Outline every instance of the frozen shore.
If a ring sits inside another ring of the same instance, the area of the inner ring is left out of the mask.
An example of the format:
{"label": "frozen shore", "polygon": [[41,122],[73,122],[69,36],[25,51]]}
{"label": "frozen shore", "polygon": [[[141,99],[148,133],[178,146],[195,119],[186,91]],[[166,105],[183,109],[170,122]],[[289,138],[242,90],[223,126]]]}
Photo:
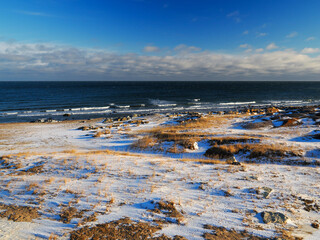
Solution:
{"label": "frozen shore", "polygon": [[0,239],[7,239],[81,239],[98,233],[99,226],[109,230],[103,234],[116,234],[120,240],[133,233],[144,238],[173,239],[221,239],[228,234],[240,238],[270,239],[280,237],[287,239],[319,239],[320,199],[320,110],[316,107],[255,109],[240,113],[234,112],[214,114],[185,113],[127,117],[116,119],[100,119],[69,121],[53,123],[18,123],[0,124]]}

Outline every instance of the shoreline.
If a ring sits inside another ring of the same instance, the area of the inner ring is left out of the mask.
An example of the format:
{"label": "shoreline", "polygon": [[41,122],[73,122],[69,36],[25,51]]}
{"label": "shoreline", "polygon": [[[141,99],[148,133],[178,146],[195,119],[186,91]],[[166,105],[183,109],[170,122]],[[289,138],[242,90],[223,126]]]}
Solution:
{"label": "shoreline", "polygon": [[123,117],[130,117],[130,118],[138,116],[148,116],[156,114],[187,114],[191,113],[212,114],[259,114],[263,114],[267,113],[268,109],[274,108],[285,111],[289,109],[296,111],[311,108],[320,108],[320,104],[308,105],[310,104],[292,105],[268,105],[259,105],[253,106],[249,105],[243,106],[234,106],[229,108],[215,109],[203,109],[181,110],[183,111],[167,109],[160,112],[155,111],[153,114],[150,109],[148,113],[142,113],[132,111],[127,113],[126,112],[122,113],[115,112],[107,115],[101,116],[104,113],[100,113],[98,117],[87,117],[91,115],[89,114],[85,117],[80,117],[84,114],[76,115],[78,114],[68,114],[68,116],[59,115],[55,116],[50,115],[42,117],[31,117],[35,120],[22,121],[4,122],[0,122],[0,124],[13,123],[32,123],[39,122],[37,123],[46,122],[60,122],[67,121],[90,120],[103,118],[110,119],[115,119]]}
{"label": "shoreline", "polygon": [[[176,104],[172,104],[177,107],[159,109],[150,107],[143,109],[137,109],[128,105],[128,108],[122,108],[128,110],[114,109],[110,108],[107,114],[102,111],[93,113],[78,109],[81,112],[66,112],[62,110],[42,110],[40,115],[33,115],[23,114],[19,116],[23,111],[21,113],[9,114],[1,113],[0,123],[21,122],[36,122],[47,121],[53,122],[71,120],[84,120],[100,118],[113,118],[137,115],[146,116],[154,114],[170,114],[194,112],[204,113],[205,114],[210,112],[215,113],[223,112],[225,113],[232,112],[247,113],[248,110],[253,109],[260,110],[260,112],[266,111],[268,108],[289,109],[287,108],[297,109],[314,107],[315,108],[320,108],[319,104],[297,101],[296,105],[286,104],[258,104],[254,102],[256,104],[250,104],[243,102],[239,105],[235,103],[222,103],[218,104],[214,107],[205,107],[201,105],[195,105],[196,107],[189,109],[185,107],[179,106]],[[168,106],[173,105],[165,101]],[[5,122],[4,118],[10,119]],[[102,108],[106,108],[104,107],[97,107],[97,109]],[[296,101],[287,101],[291,103]],[[92,109],[96,107],[88,107]],[[196,100],[194,103],[198,103]],[[203,104],[200,101],[199,104]]]}

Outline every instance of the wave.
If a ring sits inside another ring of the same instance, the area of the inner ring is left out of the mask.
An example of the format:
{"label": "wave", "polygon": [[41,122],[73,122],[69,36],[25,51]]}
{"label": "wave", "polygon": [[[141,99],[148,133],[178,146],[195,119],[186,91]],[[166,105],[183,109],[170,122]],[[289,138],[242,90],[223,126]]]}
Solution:
{"label": "wave", "polygon": [[251,102],[231,102],[223,103],[219,103],[219,105],[243,105],[254,104],[257,102],[253,101],[249,101]]}
{"label": "wave", "polygon": [[17,115],[19,113],[17,112],[5,112],[1,114],[5,115]]}
{"label": "wave", "polygon": [[130,105],[113,105],[114,108],[121,108],[119,109],[124,108],[130,108]]}
{"label": "wave", "polygon": [[177,106],[177,104],[169,101],[156,99],[150,99],[149,102],[153,105],[160,107],[170,107]]}

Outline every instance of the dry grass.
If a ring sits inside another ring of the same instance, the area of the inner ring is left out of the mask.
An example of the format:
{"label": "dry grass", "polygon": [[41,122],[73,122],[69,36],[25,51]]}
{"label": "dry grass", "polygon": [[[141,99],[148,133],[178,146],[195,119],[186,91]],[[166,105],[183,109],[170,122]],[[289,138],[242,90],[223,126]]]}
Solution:
{"label": "dry grass", "polygon": [[61,212],[59,216],[60,216],[60,220],[64,223],[70,223],[70,221],[74,218],[81,218],[83,214],[83,212],[79,212],[78,209],[77,209],[73,207],[66,207],[62,209]]}
{"label": "dry grass", "polygon": [[230,136],[214,137],[210,138],[209,142],[211,146],[212,145],[217,145],[233,144],[240,143],[259,143],[261,140],[262,139],[258,138],[250,136],[245,136],[246,135],[242,136]]}
{"label": "dry grass", "polygon": [[6,211],[0,212],[0,217],[5,217],[9,220],[15,221],[18,222],[30,222],[34,219],[40,217],[36,208],[26,206],[22,206],[10,205],[0,204],[0,209],[4,210]]}
{"label": "dry grass", "polygon": [[103,131],[99,131],[94,134],[93,137],[97,138],[102,136],[105,135],[112,133],[111,132],[111,131],[107,129]]}
{"label": "dry grass", "polygon": [[187,162],[194,162],[206,164],[226,164],[226,161],[221,160],[217,159],[206,159],[190,158],[183,158],[178,161]]}
{"label": "dry grass", "polygon": [[[91,228],[87,226],[75,231],[71,232],[70,238],[71,240],[102,239],[118,240],[127,239],[154,239],[152,235],[162,227],[149,225],[148,223],[138,222],[133,221],[128,218],[124,218],[119,220],[97,225]],[[169,237],[165,239],[170,239]]]}
{"label": "dry grass", "polygon": [[137,141],[130,146],[133,148],[141,149],[145,149],[151,147],[152,147],[157,143],[155,138],[149,137],[150,136],[146,136],[142,138]]}
{"label": "dry grass", "polygon": [[302,156],[302,151],[285,145],[263,144],[232,144],[234,145],[229,145],[215,146],[207,150],[205,154],[206,157],[219,158],[219,159],[223,158],[227,158],[232,156],[240,152],[249,152],[248,158],[264,158],[262,157],[270,158],[281,157],[279,158],[285,157],[289,157]]}
{"label": "dry grass", "polygon": [[133,133],[136,135],[144,135],[144,137],[133,144],[131,147],[141,149],[151,148],[157,145],[160,150],[162,149],[160,145],[164,142],[172,142],[175,144],[170,148],[168,150],[168,152],[176,153],[180,153],[182,152],[178,146],[178,145],[186,149],[193,149],[194,143],[202,140],[206,140],[211,138],[216,134],[208,131],[208,129],[221,127],[223,125],[227,124],[229,120],[239,116],[237,115],[220,116],[218,115],[210,115],[206,116],[201,116],[196,119],[189,119],[181,121],[178,125],[167,125],[155,127],[151,129],[145,130],[140,130]]}

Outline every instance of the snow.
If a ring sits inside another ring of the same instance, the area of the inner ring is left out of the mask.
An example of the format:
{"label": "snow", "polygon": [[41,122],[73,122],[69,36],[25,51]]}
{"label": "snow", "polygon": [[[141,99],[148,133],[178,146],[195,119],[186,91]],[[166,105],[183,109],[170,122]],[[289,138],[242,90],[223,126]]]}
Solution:
{"label": "snow", "polygon": [[[207,141],[198,141],[199,149],[187,151],[181,154],[161,153],[150,150],[142,151],[133,150],[129,146],[138,138],[133,134],[128,135],[126,127],[111,128],[111,137],[92,138],[93,131],[75,130],[80,126],[87,125],[106,126],[101,120],[74,121],[58,123],[8,124],[0,126],[0,135],[9,132],[1,141],[6,143],[0,147],[0,155],[12,155],[12,162],[22,164],[21,171],[39,165],[43,165],[43,172],[33,175],[13,175],[18,170],[0,168],[0,203],[24,205],[40,207],[41,217],[30,223],[9,221],[5,219],[0,219],[0,239],[27,239],[46,238],[55,233],[60,239],[67,238],[69,232],[77,228],[80,219],[75,218],[69,223],[59,222],[59,213],[64,206],[73,206],[80,210],[86,210],[83,216],[88,216],[94,212],[98,213],[97,222],[86,223],[90,226],[126,217],[136,220],[150,222],[156,219],[168,220],[166,216],[148,211],[154,207],[151,201],[165,200],[174,202],[177,209],[183,212],[182,224],[168,223],[157,234],[165,234],[169,236],[180,235],[190,239],[200,239],[207,230],[203,228],[204,223],[241,231],[246,230],[256,235],[267,237],[273,237],[277,235],[278,224],[264,224],[258,216],[261,211],[275,211],[284,213],[290,219],[285,227],[291,227],[296,235],[311,239],[320,239],[320,231],[311,228],[310,223],[320,218],[319,212],[306,212],[299,197],[319,201],[320,183],[320,168],[315,166],[291,166],[283,164],[273,164],[265,163],[236,166],[221,164],[203,164],[192,161],[180,161],[184,158],[204,158],[203,153],[210,147]],[[319,143],[310,141],[293,141],[296,137],[303,136],[317,129],[306,120],[304,125],[296,127],[291,131],[278,128],[273,129],[245,130],[236,127],[239,122],[253,119],[246,117],[231,119],[228,125],[205,130],[225,136],[247,133],[257,136],[266,136],[266,142],[300,147],[306,151],[305,159],[314,160],[319,158]],[[135,132],[174,122],[163,114],[148,117],[149,123],[138,126],[131,124],[128,128]],[[252,190],[266,186],[273,189],[269,198],[263,199]],[[38,195],[25,189],[33,183],[39,184],[34,188],[47,192],[40,200]],[[108,152],[103,150],[121,151],[123,152]]]}

